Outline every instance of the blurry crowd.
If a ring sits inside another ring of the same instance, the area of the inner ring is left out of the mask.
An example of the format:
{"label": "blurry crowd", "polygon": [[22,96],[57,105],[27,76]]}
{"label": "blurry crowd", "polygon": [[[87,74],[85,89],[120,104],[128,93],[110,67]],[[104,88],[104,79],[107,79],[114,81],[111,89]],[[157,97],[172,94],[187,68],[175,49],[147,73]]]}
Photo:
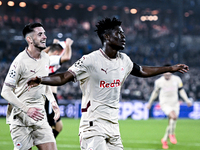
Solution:
{"label": "blurry crowd", "polygon": [[[200,24],[198,19],[194,17],[186,18],[183,21],[181,33],[179,32],[180,25],[176,15],[164,13],[159,16],[159,20],[155,22],[142,22],[140,19],[140,15],[122,15],[117,16],[123,22],[122,26],[125,32],[126,38],[126,47],[124,51],[136,63],[140,65],[157,66],[161,66],[167,63],[175,64],[180,62],[189,65],[190,70],[187,74],[175,73],[182,78],[185,89],[189,97],[193,98],[194,101],[200,101],[200,72],[199,61],[200,55],[199,51],[200,49],[198,45],[200,41]],[[46,31],[47,37],[47,46],[51,44],[54,38],[58,38],[63,41],[68,37],[74,40],[72,47],[73,56],[71,60],[63,65],[60,71],[64,71],[78,59],[83,55],[102,47],[99,39],[94,31],[95,29],[95,25],[104,15],[99,15],[98,13],[81,20],[74,17],[61,18],[57,17],[32,18],[27,16],[20,16],[0,14],[0,91],[11,62],[16,56],[20,52],[26,47],[26,43],[22,36],[21,32],[25,24],[32,22],[42,22]],[[160,76],[153,77],[146,79],[129,76],[122,88],[121,101],[138,99],[146,101],[148,100],[153,89],[154,81]],[[58,98],[68,100],[81,99],[81,91],[79,87],[79,83],[75,83],[71,82],[58,88]],[[112,16],[108,11],[108,16]],[[181,35],[181,41],[179,44],[180,38],[180,33]]]}

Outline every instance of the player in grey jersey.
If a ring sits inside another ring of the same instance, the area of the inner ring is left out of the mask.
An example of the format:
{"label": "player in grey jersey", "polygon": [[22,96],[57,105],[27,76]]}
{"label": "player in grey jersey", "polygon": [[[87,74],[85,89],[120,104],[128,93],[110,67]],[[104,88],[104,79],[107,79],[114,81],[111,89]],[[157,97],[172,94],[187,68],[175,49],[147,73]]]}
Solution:
{"label": "player in grey jersey", "polygon": [[11,136],[14,144],[14,150],[31,150],[32,146],[36,145],[39,150],[57,150],[56,143],[52,130],[47,121],[46,115],[44,107],[45,95],[51,103],[55,114],[54,119],[56,120],[60,117],[60,113],[59,108],[57,104],[49,86],[42,85],[28,90],[27,83],[28,79],[31,77],[48,75],[49,67],[50,62],[49,57],[46,53],[42,51],[46,46],[46,38],[45,31],[41,23],[33,23],[25,26],[23,32],[24,37],[28,44],[28,47],[17,56],[14,60],[11,65],[8,73],[5,80],[2,90],[1,95],[9,102],[7,114],[7,124],[9,124]]}
{"label": "player in grey jersey", "polygon": [[82,103],[81,107],[82,115],[79,128],[80,146],[82,150],[123,150],[123,147],[120,135],[118,120],[119,102],[121,88],[125,80],[129,74],[140,77],[151,77],[166,72],[174,72],[179,71],[183,73],[188,71],[188,65],[180,64],[168,67],[156,67],[140,66],[132,62],[130,58],[126,54],[119,51],[124,49],[126,41],[123,29],[121,28],[121,21],[115,18],[106,18],[98,22],[96,31],[103,45],[100,49],[85,55],[71,66],[66,72],[44,77],[36,77],[29,80],[28,84],[29,88],[37,86],[40,84],[53,85],[62,85],[71,81],[79,81],[82,92]]}

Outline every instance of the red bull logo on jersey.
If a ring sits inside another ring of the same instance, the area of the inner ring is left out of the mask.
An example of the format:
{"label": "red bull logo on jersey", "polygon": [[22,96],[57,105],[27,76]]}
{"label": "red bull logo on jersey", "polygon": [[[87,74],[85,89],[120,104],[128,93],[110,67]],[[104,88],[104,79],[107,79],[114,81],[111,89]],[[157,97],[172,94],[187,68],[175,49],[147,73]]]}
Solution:
{"label": "red bull logo on jersey", "polygon": [[105,81],[100,81],[100,88],[107,88],[112,87],[110,88],[115,87],[121,86],[121,81],[118,79],[117,79],[115,80],[111,83],[109,83]]}

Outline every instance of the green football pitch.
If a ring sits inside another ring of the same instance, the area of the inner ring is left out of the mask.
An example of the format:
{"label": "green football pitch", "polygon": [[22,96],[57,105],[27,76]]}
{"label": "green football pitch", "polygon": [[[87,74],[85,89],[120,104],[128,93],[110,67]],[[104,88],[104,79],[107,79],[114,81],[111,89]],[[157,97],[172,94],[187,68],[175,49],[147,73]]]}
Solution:
{"label": "green football pitch", "polygon": [[[125,120],[119,120],[120,126],[121,136],[123,141],[124,149],[127,150],[161,150],[162,146],[160,141],[164,134],[168,120],[166,119],[161,119],[157,120],[153,119],[145,120],[136,120],[129,119]],[[169,150],[200,150],[200,120],[180,119],[177,121],[176,135],[178,143],[174,145],[169,142]],[[63,130],[58,136],[56,140],[57,144],[58,150],[80,150],[79,145],[78,131],[79,123],[80,119],[74,119],[62,118],[63,124],[64,125]],[[0,128],[1,126],[0,133],[0,150],[13,150],[13,146],[8,126],[5,122],[5,118],[0,118]],[[33,146],[33,150],[37,150],[37,148]]]}

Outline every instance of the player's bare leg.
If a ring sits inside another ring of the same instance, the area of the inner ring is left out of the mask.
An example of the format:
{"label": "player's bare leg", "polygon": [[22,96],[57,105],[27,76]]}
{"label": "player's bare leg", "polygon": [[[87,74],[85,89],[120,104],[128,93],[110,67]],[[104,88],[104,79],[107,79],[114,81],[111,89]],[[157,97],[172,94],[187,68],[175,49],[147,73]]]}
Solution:
{"label": "player's bare leg", "polygon": [[37,146],[38,150],[57,150],[56,143],[52,142],[48,143],[47,143],[36,145]]}
{"label": "player's bare leg", "polygon": [[175,130],[176,124],[177,116],[175,112],[176,111],[172,111],[171,113],[170,111],[169,118],[169,128],[170,126],[169,135],[170,141],[172,144],[176,144],[177,142],[176,138],[175,137]]}
{"label": "player's bare leg", "polygon": [[63,128],[63,124],[61,120],[57,121],[59,122],[56,122],[55,126],[51,126],[53,131],[54,137],[56,138],[60,132],[61,132]]}
{"label": "player's bare leg", "polygon": [[60,133],[62,131],[63,127],[63,125],[62,120],[58,120],[60,121],[56,122],[55,129],[57,131]]}

